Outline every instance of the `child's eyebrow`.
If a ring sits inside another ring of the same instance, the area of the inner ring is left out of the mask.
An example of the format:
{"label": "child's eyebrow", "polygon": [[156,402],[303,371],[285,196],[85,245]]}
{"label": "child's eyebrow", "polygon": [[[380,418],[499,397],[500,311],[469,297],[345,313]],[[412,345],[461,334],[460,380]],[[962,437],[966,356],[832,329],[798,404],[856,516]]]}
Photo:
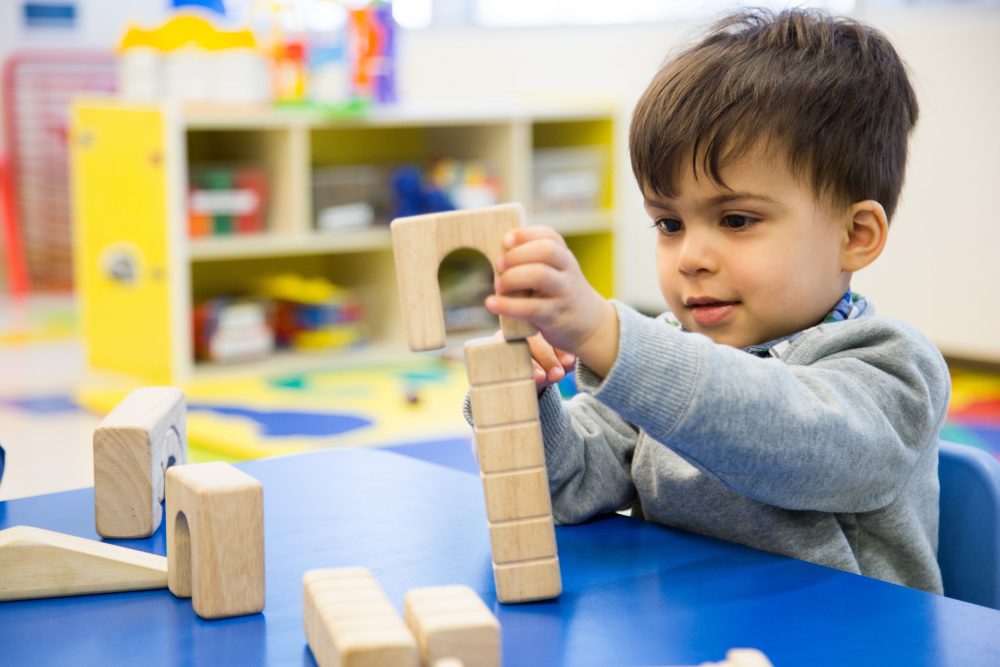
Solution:
{"label": "child's eyebrow", "polygon": [[733,192],[710,198],[705,202],[708,204],[717,205],[739,200],[753,200],[771,204],[778,204],[779,202],[768,196],[760,194],[744,192]]}
{"label": "child's eyebrow", "polygon": [[[734,201],[752,200],[764,203],[778,205],[778,201],[766,195],[746,192],[731,192],[706,199],[702,201],[702,206],[716,206]],[[672,198],[654,199],[648,197],[644,197],[644,207],[667,208],[677,199]]]}

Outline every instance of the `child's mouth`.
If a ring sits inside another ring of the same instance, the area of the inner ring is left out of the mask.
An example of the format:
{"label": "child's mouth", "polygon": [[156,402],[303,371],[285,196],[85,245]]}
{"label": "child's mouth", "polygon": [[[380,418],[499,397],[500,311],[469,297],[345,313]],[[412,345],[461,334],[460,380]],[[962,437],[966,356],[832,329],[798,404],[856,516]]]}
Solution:
{"label": "child's mouth", "polygon": [[719,324],[723,322],[731,316],[739,302],[733,301],[728,302],[720,301],[707,301],[691,300],[687,305],[692,317],[696,323],[702,326],[710,326]]}

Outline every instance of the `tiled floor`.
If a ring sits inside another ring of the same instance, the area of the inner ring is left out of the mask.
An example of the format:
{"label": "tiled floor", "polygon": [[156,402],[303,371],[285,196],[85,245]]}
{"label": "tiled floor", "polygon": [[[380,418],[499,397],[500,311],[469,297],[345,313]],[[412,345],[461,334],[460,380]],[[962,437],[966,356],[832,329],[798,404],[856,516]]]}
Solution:
{"label": "tiled floor", "polygon": [[50,411],[29,410],[17,405],[29,401],[44,403],[68,396],[82,373],[80,346],[74,339],[0,348],[0,442],[6,451],[6,469],[0,488],[0,500],[89,486],[93,479],[91,445],[92,432],[99,420],[95,416],[81,410],[65,409]]}
{"label": "tiled floor", "polygon": [[[91,445],[92,432],[98,421],[97,417],[81,410],[66,408],[47,410],[43,406],[60,404],[70,395],[83,373],[82,353],[78,339],[66,336],[63,326],[40,326],[38,313],[45,313],[44,317],[61,321],[62,316],[51,313],[71,313],[72,303],[67,297],[55,297],[18,304],[0,300],[0,333],[6,344],[0,344],[0,442],[6,451],[6,469],[0,488],[0,500],[89,486],[93,479]],[[34,409],[24,409],[25,402],[31,403]]]}

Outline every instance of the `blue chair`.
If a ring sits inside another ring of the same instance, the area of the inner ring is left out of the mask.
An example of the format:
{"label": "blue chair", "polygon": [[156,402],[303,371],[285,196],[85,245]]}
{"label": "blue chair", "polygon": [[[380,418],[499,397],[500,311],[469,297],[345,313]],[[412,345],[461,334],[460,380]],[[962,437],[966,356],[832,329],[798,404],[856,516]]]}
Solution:
{"label": "blue chair", "polygon": [[1000,610],[1000,462],[989,453],[971,446],[941,441],[939,457],[940,501],[940,519],[938,561],[942,573],[945,596]]}

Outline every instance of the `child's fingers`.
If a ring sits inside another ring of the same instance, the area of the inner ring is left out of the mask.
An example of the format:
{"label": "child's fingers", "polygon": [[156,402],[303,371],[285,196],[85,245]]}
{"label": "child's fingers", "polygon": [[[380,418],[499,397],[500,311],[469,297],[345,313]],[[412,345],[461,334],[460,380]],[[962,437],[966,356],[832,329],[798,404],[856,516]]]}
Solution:
{"label": "child's fingers", "polygon": [[530,292],[536,295],[556,295],[562,293],[564,286],[564,278],[561,272],[549,266],[542,264],[526,264],[510,268],[494,279],[495,293],[502,295],[510,295]]}
{"label": "child's fingers", "polygon": [[554,347],[547,342],[541,334],[537,334],[528,338],[527,341],[534,361],[539,364],[544,371],[547,378],[554,381],[560,380],[565,374],[557,353]]}
{"label": "child's fingers", "polygon": [[515,266],[536,263],[544,264],[559,269],[565,269],[572,265],[573,259],[570,251],[561,238],[556,239],[546,237],[531,240],[515,246],[505,251],[497,260],[497,271],[501,273]]}
{"label": "child's fingers", "polygon": [[517,228],[507,233],[503,240],[504,247],[508,249],[527,242],[540,239],[550,239],[558,242],[565,246],[565,241],[561,235],[552,228],[544,226],[530,226]]}

